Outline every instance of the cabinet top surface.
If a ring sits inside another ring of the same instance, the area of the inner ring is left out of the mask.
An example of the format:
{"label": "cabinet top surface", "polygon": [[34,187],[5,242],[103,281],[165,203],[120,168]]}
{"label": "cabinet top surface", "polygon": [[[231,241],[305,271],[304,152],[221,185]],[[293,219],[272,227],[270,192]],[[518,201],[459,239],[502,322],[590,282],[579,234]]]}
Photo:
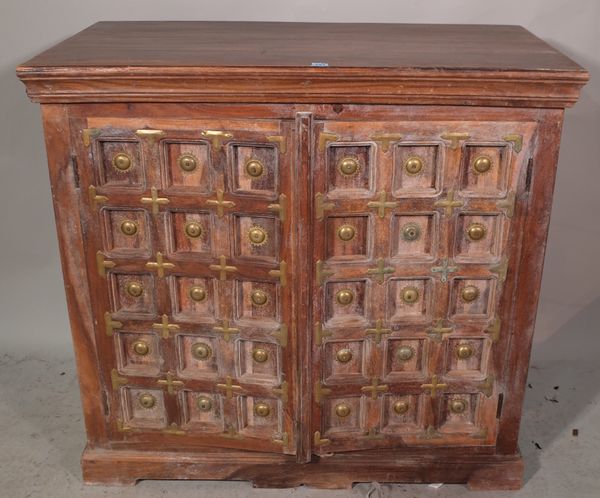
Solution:
{"label": "cabinet top surface", "polygon": [[258,22],[212,22],[180,21],[137,22],[99,22],[24,63],[19,70],[64,67],[278,67],[296,68],[322,66],[349,68],[367,68],[511,71],[585,72],[579,65],[520,26],[490,25],[355,24]]}

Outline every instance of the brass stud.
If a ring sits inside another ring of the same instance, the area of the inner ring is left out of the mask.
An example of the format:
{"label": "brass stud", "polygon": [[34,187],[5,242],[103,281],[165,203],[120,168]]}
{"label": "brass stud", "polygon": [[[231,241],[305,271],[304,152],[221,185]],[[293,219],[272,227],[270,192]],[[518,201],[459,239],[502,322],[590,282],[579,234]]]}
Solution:
{"label": "brass stud", "polygon": [[456,348],[456,354],[459,359],[464,360],[469,359],[473,354],[473,348],[468,344],[459,344]]}
{"label": "brass stud", "polygon": [[138,400],[139,404],[144,408],[146,409],[150,409],[154,407],[156,403],[156,398],[152,395],[148,393],[144,393],[139,395]]}
{"label": "brass stud", "polygon": [[202,226],[197,222],[193,221],[191,221],[186,223],[184,231],[185,231],[186,236],[187,236],[191,238],[197,238],[201,236],[203,232]]}
{"label": "brass stud", "polygon": [[421,231],[420,226],[415,223],[408,223],[402,227],[402,236],[404,240],[408,242],[412,242],[419,239],[421,235]]}
{"label": "brass stud", "polygon": [[473,223],[468,226],[467,231],[467,236],[473,241],[478,241],[482,240],[485,236],[487,231],[486,226],[481,223]]}
{"label": "brass stud", "polygon": [[126,172],[131,168],[132,164],[132,159],[128,154],[124,153],[118,153],[113,157],[112,162],[113,167],[119,172]]}
{"label": "brass stud", "polygon": [[480,155],[475,158],[473,162],[473,168],[476,173],[486,173],[491,169],[492,165],[492,161],[490,157],[485,155]]}
{"label": "brass stud", "polygon": [[145,341],[139,340],[135,342],[134,342],[132,346],[134,353],[140,356],[144,356],[148,354],[150,350],[150,349],[148,345]]}
{"label": "brass stud", "polygon": [[471,302],[476,300],[479,296],[479,289],[475,286],[465,286],[462,290],[461,294],[461,298],[466,302]]}
{"label": "brass stud", "polygon": [[339,160],[337,165],[339,170],[342,175],[347,176],[352,176],[356,174],[360,169],[360,165],[359,161],[357,157],[350,156],[346,156]]}
{"label": "brass stud", "polygon": [[341,363],[347,363],[352,359],[353,355],[353,354],[352,350],[345,348],[337,351],[336,356],[336,360]]}
{"label": "brass stud", "polygon": [[248,232],[248,236],[250,243],[254,246],[261,246],[267,243],[268,235],[266,231],[263,227],[255,225],[256,226],[252,226]]}
{"label": "brass stud", "polygon": [[410,361],[414,356],[415,352],[413,348],[409,346],[401,346],[397,351],[396,355],[399,360],[403,362]]}
{"label": "brass stud", "polygon": [[193,301],[200,302],[204,301],[205,300],[207,296],[207,292],[206,291],[203,287],[197,286],[193,286],[192,288],[191,286],[189,293],[190,297]]}
{"label": "brass stud", "polygon": [[450,402],[450,409],[453,413],[460,414],[464,413],[467,407],[467,403],[465,400],[459,399],[455,399]]}
{"label": "brass stud", "polygon": [[131,220],[125,220],[120,224],[120,229],[123,234],[127,236],[132,236],[136,234],[138,230],[138,226],[137,223]]}
{"label": "brass stud", "polygon": [[206,412],[211,411],[212,407],[212,401],[210,398],[203,396],[197,398],[197,404],[198,410],[202,412]]}
{"label": "brass stud", "polygon": [[260,348],[255,348],[252,353],[253,360],[259,363],[263,363],[267,361],[269,356],[268,351],[264,349]]}
{"label": "brass stud", "polygon": [[134,281],[130,281],[126,286],[126,291],[130,296],[135,298],[140,297],[143,293],[144,289],[142,284],[140,282]]}
{"label": "brass stud", "polygon": [[206,361],[211,357],[212,353],[212,349],[208,344],[204,343],[194,343],[191,348],[191,353],[194,358],[201,361]]}
{"label": "brass stud", "polygon": [[419,300],[419,291],[414,287],[406,287],[401,290],[401,298],[405,303],[410,305],[413,304]]}
{"label": "brass stud", "polygon": [[262,417],[268,417],[270,413],[270,406],[265,403],[258,403],[254,405],[254,412],[257,416]]}
{"label": "brass stud", "polygon": [[354,239],[356,232],[355,228],[351,225],[347,224],[343,224],[345,225],[340,226],[337,231],[337,235],[340,240],[344,242],[348,242]]}
{"label": "brass stud", "polygon": [[342,289],[336,293],[336,301],[341,305],[345,306],[351,304],[354,298],[354,295],[352,291],[347,289]]}
{"label": "brass stud", "polygon": [[344,403],[340,403],[335,406],[335,412],[338,417],[343,418],[348,416],[351,412],[351,408],[348,404]]}
{"label": "brass stud", "polygon": [[259,159],[252,158],[245,163],[245,171],[250,177],[257,178],[261,177],[264,173],[264,167],[261,161],[257,160]]}
{"label": "brass stud", "polygon": [[412,156],[407,158],[404,164],[404,167],[407,173],[411,175],[416,175],[422,171],[423,165],[423,161],[420,157],[416,156]]}
{"label": "brass stud", "polygon": [[268,303],[268,294],[264,291],[260,289],[256,289],[251,292],[250,297],[252,304],[258,306],[262,306]]}
{"label": "brass stud", "polygon": [[182,155],[178,158],[178,165],[183,171],[188,173],[194,171],[197,167],[198,161],[196,157],[191,154],[187,153]]}
{"label": "brass stud", "polygon": [[405,400],[397,400],[393,405],[393,409],[396,414],[401,415],[407,413],[410,407],[409,402]]}

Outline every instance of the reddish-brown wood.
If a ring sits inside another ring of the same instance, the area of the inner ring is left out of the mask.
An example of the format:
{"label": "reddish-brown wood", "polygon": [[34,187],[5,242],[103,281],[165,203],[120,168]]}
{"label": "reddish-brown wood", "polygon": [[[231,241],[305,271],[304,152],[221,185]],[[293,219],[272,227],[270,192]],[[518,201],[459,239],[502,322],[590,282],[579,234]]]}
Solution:
{"label": "reddish-brown wood", "polygon": [[[357,482],[463,482],[476,489],[515,489],[521,485],[523,470],[517,439],[548,225],[563,109],[574,103],[588,73],[521,28],[498,26],[317,25],[265,23],[100,23],[21,66],[18,73],[42,108],[64,277],[81,387],[88,443],[81,463],[86,483],[131,484],[140,479],[237,479],[268,487],[306,485],[341,489]],[[490,170],[476,171],[475,162],[489,158]],[[483,239],[469,238],[467,231],[481,226]],[[353,34],[353,46],[332,42]],[[428,386],[436,378],[442,385],[436,395]],[[327,68],[308,67],[309,62],[330,62]],[[446,263],[452,270],[445,279],[439,271]],[[160,253],[168,267],[159,271]]]}

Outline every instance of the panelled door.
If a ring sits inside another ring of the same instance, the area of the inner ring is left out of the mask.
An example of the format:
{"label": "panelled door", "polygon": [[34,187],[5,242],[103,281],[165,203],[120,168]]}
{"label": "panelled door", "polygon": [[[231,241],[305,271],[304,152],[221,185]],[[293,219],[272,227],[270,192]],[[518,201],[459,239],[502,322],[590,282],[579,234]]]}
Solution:
{"label": "panelled door", "polygon": [[89,117],[73,120],[73,142],[77,143],[85,240],[97,332],[96,340],[106,391],[106,417],[111,441],[182,448],[197,445],[285,453],[295,453],[295,393],[294,310],[290,269],[293,265],[292,230],[294,223],[292,180],[293,121],[237,119],[164,119]]}
{"label": "panelled door", "polygon": [[527,159],[535,123],[467,121],[369,121],[366,113],[362,121],[319,121],[314,126],[314,276],[312,356],[314,360],[312,417],[313,451],[317,454],[394,446],[465,446],[494,445],[502,394],[502,368],[508,337],[504,332],[511,312],[505,298],[517,260],[520,217],[516,208],[526,181]]}

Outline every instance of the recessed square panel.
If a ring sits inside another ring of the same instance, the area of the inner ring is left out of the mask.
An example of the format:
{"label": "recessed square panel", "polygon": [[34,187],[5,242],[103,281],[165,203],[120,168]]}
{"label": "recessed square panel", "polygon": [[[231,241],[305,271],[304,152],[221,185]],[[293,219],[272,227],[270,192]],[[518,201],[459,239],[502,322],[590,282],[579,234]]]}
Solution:
{"label": "recessed square panel", "polygon": [[190,335],[178,334],[177,339],[178,371],[181,377],[195,378],[198,379],[215,378],[218,373],[218,364],[220,352],[218,348],[218,342],[216,338],[199,335]]}
{"label": "recessed square panel", "polygon": [[328,191],[330,195],[336,197],[350,196],[354,194],[361,193],[368,195],[372,190],[373,165],[374,157],[372,145],[354,144],[346,143],[342,145],[330,145],[327,149],[326,153],[327,169],[327,179]]}
{"label": "recessed square panel", "polygon": [[365,280],[351,280],[349,281],[338,281],[328,282],[325,287],[326,315],[327,320],[334,322],[330,325],[345,325],[349,326],[363,324],[366,320],[366,313],[365,308],[367,288],[367,284]]}
{"label": "recessed square panel", "polygon": [[179,253],[195,253],[210,257],[213,252],[213,219],[210,213],[204,212],[199,212],[195,213],[189,212],[171,211],[168,217],[168,228],[170,232],[170,247],[172,252]]}
{"label": "recessed square panel", "polygon": [[470,394],[454,393],[452,394],[445,394],[442,399],[441,407],[440,432],[445,433],[472,433],[477,431],[476,421],[477,411],[477,406],[480,394]]}
{"label": "recessed square panel", "polygon": [[493,197],[501,196],[506,191],[508,168],[508,163],[510,155],[510,148],[505,145],[466,145],[463,150],[463,155],[461,167],[461,195],[466,196],[472,196]]}
{"label": "recessed square panel", "polygon": [[367,378],[365,368],[367,363],[368,347],[369,343],[363,340],[355,341],[327,341],[322,349],[322,368],[325,382],[331,382],[339,384],[344,383],[349,383],[362,382]]}
{"label": "recessed square panel", "polygon": [[192,277],[184,277],[170,276],[168,279],[174,318],[178,320],[187,321],[191,320],[206,323],[215,323],[215,310],[219,304],[216,301],[217,296],[215,279],[210,278]]}
{"label": "recessed square panel", "polygon": [[122,418],[125,425],[134,428],[165,428],[167,424],[167,420],[164,399],[164,391],[159,389],[149,389],[129,387],[120,389],[122,408]]}
{"label": "recessed square panel", "polygon": [[235,255],[241,258],[276,262],[279,254],[279,240],[280,236],[279,232],[280,228],[278,219],[271,216],[248,216],[234,215],[234,222],[235,238],[234,236]]}
{"label": "recessed square panel", "polygon": [[156,298],[155,293],[155,277],[151,274],[140,274],[111,272],[108,276],[110,285],[111,309],[114,315],[135,318],[147,318],[156,316],[155,302]]}
{"label": "recessed square panel", "polygon": [[223,400],[222,396],[207,392],[195,392],[187,390],[182,390],[178,393],[180,405],[182,406],[183,418],[182,428],[188,430],[200,431],[210,433],[222,433],[225,429],[224,425],[223,410]]}
{"label": "recessed square panel", "polygon": [[272,282],[243,280],[236,280],[235,285],[237,298],[236,303],[237,318],[241,320],[252,320],[256,326],[266,325],[270,326],[279,319],[279,304],[278,285]]}
{"label": "recessed square panel", "polygon": [[388,287],[388,320],[392,322],[411,321],[427,321],[431,315],[433,284],[432,278],[394,278],[389,280]]}
{"label": "recessed square panel", "polygon": [[390,338],[385,342],[384,358],[385,378],[401,380],[402,378],[420,376],[424,375],[426,366],[427,350],[428,343],[426,339],[406,338]]}
{"label": "recessed square panel", "polygon": [[263,438],[270,440],[274,438],[276,434],[281,432],[282,421],[281,418],[281,404],[280,399],[256,396],[237,396],[238,408],[238,432],[245,436]]}
{"label": "recessed square panel", "polygon": [[330,216],[326,218],[326,234],[327,256],[328,259],[343,261],[364,260],[369,256],[371,240],[370,225],[370,220],[368,215],[360,216]]}
{"label": "recessed square panel", "polygon": [[412,196],[432,196],[440,191],[441,167],[441,152],[438,144],[408,144],[406,145],[395,145],[394,153],[393,195],[397,197]]}
{"label": "recessed square panel", "polygon": [[433,260],[436,256],[436,250],[438,238],[438,213],[428,213],[418,214],[402,214],[394,215],[392,221],[391,248],[392,252],[392,258],[421,260]]}
{"label": "recessed square panel", "polygon": [[487,363],[487,340],[484,338],[478,338],[464,337],[462,338],[449,339],[447,343],[446,356],[446,370],[448,375],[480,377],[484,375],[483,368]]}
{"label": "recessed square panel", "polygon": [[450,309],[451,314],[456,318],[469,318],[484,319],[490,316],[490,307],[494,297],[495,279],[477,279],[455,278],[452,281],[452,289]]}
{"label": "recessed square panel", "polygon": [[260,341],[238,340],[236,343],[236,351],[237,359],[236,363],[239,367],[238,376],[244,379],[245,382],[271,383],[274,384],[279,382],[280,374],[280,350],[277,344]]}
{"label": "recessed square panel", "polygon": [[98,161],[94,161],[98,166],[99,185],[110,187],[123,187],[144,188],[144,169],[141,158],[141,154],[139,142],[135,141],[109,140],[100,139],[97,143],[97,149],[99,156]]}
{"label": "recessed square panel", "polygon": [[101,210],[104,222],[104,248],[108,252],[125,256],[148,257],[151,253],[150,221],[147,211],[143,209],[109,209],[105,208]]}
{"label": "recessed square panel", "polygon": [[236,193],[244,193],[272,198],[276,198],[279,188],[279,175],[278,152],[277,147],[266,145],[234,145],[232,148],[233,176],[233,188]]}
{"label": "recessed square panel", "polygon": [[163,360],[161,356],[158,337],[153,333],[137,333],[133,332],[119,331],[114,334],[117,351],[117,357],[119,365],[119,371],[127,375],[144,376],[154,376],[158,375]]}
{"label": "recessed square panel", "polygon": [[470,214],[467,213],[458,215],[458,220],[456,226],[455,242],[456,252],[456,260],[474,262],[484,262],[497,260],[500,254],[501,244],[501,219],[499,214]]}
{"label": "recessed square panel", "polygon": [[201,194],[208,194],[214,191],[214,174],[210,162],[210,144],[203,142],[176,142],[164,142],[164,159],[166,178],[169,190],[178,191],[186,191]]}
{"label": "recessed square panel", "polygon": [[394,434],[411,433],[420,432],[422,424],[422,418],[421,395],[403,395],[389,394],[382,397],[382,415],[381,432]]}
{"label": "recessed square panel", "polygon": [[364,432],[363,428],[364,424],[366,405],[364,396],[345,396],[340,398],[330,397],[323,399],[322,409],[323,429],[324,434],[329,434],[343,437],[346,434],[355,436]]}

